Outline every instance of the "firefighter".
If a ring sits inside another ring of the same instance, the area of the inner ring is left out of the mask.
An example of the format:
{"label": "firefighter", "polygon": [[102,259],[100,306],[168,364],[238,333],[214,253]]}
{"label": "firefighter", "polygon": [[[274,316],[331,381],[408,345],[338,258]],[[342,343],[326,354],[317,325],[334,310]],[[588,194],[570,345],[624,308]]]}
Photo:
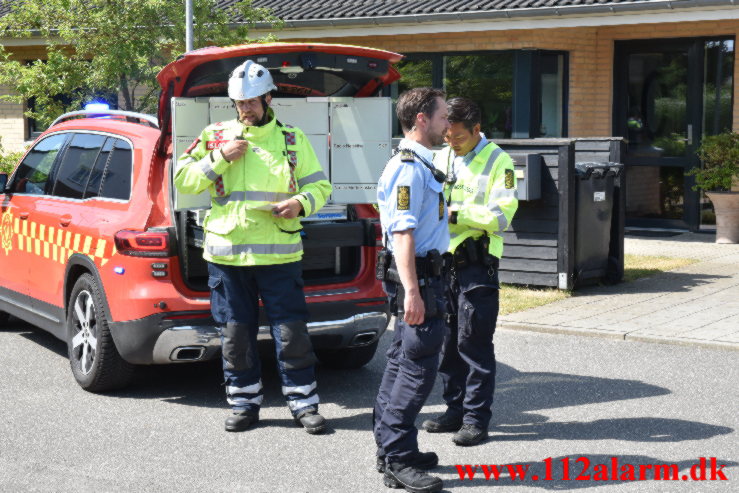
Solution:
{"label": "firefighter", "polygon": [[439,491],[442,487],[442,479],[428,475],[425,471],[438,465],[438,458],[434,452],[419,453],[415,420],[434,385],[441,348],[444,338],[442,266],[441,255],[449,244],[446,209],[442,192],[444,175],[434,168],[431,147],[441,145],[449,125],[443,91],[429,88],[417,88],[403,93],[398,99],[397,112],[405,137],[399,144],[398,153],[390,159],[378,183],[377,195],[385,246],[378,258],[378,277],[384,280],[384,285],[395,320],[394,339],[387,353],[388,359],[378,393],[373,415],[375,440],[378,447],[377,470],[384,473],[384,484],[389,487],[428,492]]}
{"label": "firefighter", "polygon": [[496,367],[493,339],[499,308],[498,264],[503,252],[502,232],[508,228],[518,205],[514,168],[510,156],[480,133],[481,115],[478,105],[467,98],[453,98],[448,103],[450,127],[447,139],[449,145],[436,154],[434,165],[446,171],[445,195],[449,209],[449,228],[451,236],[449,251],[453,254],[450,281],[447,285],[447,296],[452,310],[447,318],[449,333],[444,345],[439,372],[443,381],[443,396],[447,405],[446,413],[421,425],[429,432],[456,432],[452,441],[459,446],[474,446],[487,438],[493,400]]}
{"label": "firefighter", "polygon": [[180,192],[194,194],[209,190],[212,206],[204,221],[204,257],[208,264],[212,315],[221,328],[224,377],[227,399],[234,412],[225,421],[226,431],[243,431],[257,423],[263,396],[260,365],[256,344],[259,327],[259,300],[261,296],[274,340],[282,391],[295,421],[312,434],[325,430],[325,420],[318,412],[319,401],[314,369],[316,359],[307,330],[308,313],[303,290],[302,269],[301,217],[313,214],[325,204],[332,189],[311,146],[302,130],[279,123],[270,107],[271,93],[276,88],[268,70],[250,60],[233,70],[228,81],[228,94],[236,106],[238,119],[208,125],[186,153],[179,158],[174,182]]}

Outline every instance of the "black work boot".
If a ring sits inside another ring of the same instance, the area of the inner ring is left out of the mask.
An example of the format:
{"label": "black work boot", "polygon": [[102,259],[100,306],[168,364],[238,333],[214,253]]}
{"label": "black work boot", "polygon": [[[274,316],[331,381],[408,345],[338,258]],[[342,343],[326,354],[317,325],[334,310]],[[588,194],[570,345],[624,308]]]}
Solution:
{"label": "black work boot", "polygon": [[431,493],[440,491],[444,485],[442,481],[439,477],[432,476],[417,468],[412,466],[399,463],[390,463],[386,468],[383,479],[385,486],[396,489],[402,488],[413,493]]}
{"label": "black work boot", "polygon": [[258,411],[252,411],[247,410],[243,411],[234,411],[232,415],[225,420],[225,430],[231,432],[238,432],[246,430],[259,421],[259,415]]}
{"label": "black work boot", "polygon": [[326,426],[326,421],[316,410],[310,409],[302,412],[294,418],[295,422],[300,426],[304,427],[309,434],[318,434],[324,431]]}
{"label": "black work boot", "polygon": [[[432,452],[422,452],[418,451],[408,462],[409,464],[421,470],[429,470],[435,468],[438,464],[438,457],[436,453]],[[376,468],[378,472],[383,473],[385,472],[386,464],[384,455],[378,455],[376,461]]]}
{"label": "black work boot", "polygon": [[458,431],[462,426],[462,417],[453,415],[448,410],[443,414],[433,419],[425,420],[422,424],[422,428],[431,433],[454,432]]}
{"label": "black work boot", "polygon": [[452,440],[456,445],[463,446],[473,446],[482,442],[488,435],[488,431],[471,424],[463,424],[460,430],[453,436]]}

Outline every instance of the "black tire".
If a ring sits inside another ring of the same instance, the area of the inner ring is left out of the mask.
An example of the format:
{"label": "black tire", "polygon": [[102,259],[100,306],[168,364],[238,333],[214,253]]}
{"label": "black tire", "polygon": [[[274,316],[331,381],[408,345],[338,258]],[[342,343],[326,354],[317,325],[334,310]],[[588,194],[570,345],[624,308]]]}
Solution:
{"label": "black tire", "polygon": [[10,317],[11,316],[7,313],[2,311],[0,311],[0,327],[4,326],[8,321]]}
{"label": "black tire", "polygon": [[67,319],[67,334],[68,354],[73,375],[80,386],[89,392],[100,392],[123,388],[129,384],[133,376],[135,367],[121,358],[110,334],[104,308],[104,296],[92,274],[86,273],[80,276],[76,282],[69,299]]}
{"label": "black tire", "polygon": [[377,349],[379,340],[368,345],[352,348],[347,348],[336,350],[317,350],[316,354],[320,362],[327,367],[338,369],[358,369],[364,366],[371,361],[375,354]]}

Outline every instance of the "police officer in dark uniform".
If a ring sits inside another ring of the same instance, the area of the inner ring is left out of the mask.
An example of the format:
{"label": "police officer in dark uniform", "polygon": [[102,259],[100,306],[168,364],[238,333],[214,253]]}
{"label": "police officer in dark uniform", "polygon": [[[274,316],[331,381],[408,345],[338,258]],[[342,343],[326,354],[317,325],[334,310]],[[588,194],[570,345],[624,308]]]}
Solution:
{"label": "police officer in dark uniform", "polygon": [[443,195],[444,174],[433,167],[432,147],[440,145],[449,127],[444,93],[438,89],[418,88],[403,93],[398,99],[397,112],[405,137],[401,142],[397,153],[388,163],[378,183],[378,201],[385,245],[378,258],[378,275],[383,281],[395,319],[394,339],[387,353],[388,359],[374,408],[374,432],[378,450],[378,470],[384,473],[385,486],[416,492],[436,492],[442,489],[442,479],[428,475],[425,471],[438,465],[438,458],[434,452],[419,453],[415,421],[434,384],[439,361],[439,355],[446,332],[444,318],[444,296],[441,254],[448,248],[449,238],[447,213]]}
{"label": "police officer in dark uniform", "polygon": [[459,446],[477,445],[487,437],[495,384],[496,365],[493,340],[499,307],[498,264],[503,252],[503,233],[510,225],[518,205],[514,167],[511,157],[480,132],[481,113],[476,103],[466,98],[454,98],[448,102],[450,128],[447,138],[449,145],[436,154],[434,163],[437,168],[447,170],[447,179],[444,192],[448,201],[450,238],[449,253],[453,254],[451,274],[447,292],[450,304],[449,337],[445,342],[439,373],[444,383],[444,398],[448,407],[444,414],[424,422],[422,426],[429,432],[455,432],[452,441]]}

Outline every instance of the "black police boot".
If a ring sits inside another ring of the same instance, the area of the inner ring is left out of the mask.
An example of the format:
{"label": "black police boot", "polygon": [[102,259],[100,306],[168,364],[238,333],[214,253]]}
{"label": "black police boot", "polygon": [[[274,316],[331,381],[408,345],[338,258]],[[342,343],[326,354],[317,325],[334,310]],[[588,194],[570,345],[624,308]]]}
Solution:
{"label": "black police boot", "polygon": [[234,411],[232,415],[225,420],[225,430],[231,432],[238,432],[246,430],[259,421],[259,413],[254,411],[250,411]]}
{"label": "black police boot", "polygon": [[462,426],[462,417],[451,415],[448,410],[443,414],[433,419],[425,420],[422,424],[422,428],[431,433],[454,432],[458,431]]}
{"label": "black police boot", "polygon": [[300,413],[294,420],[300,426],[304,427],[309,434],[318,434],[324,431],[326,426],[326,420],[316,410],[310,409]]}
{"label": "black police boot", "polygon": [[[420,452],[420,451],[412,457],[408,462],[415,467],[422,470],[429,470],[435,468],[438,464],[438,457],[436,453],[432,452]],[[378,472],[383,473],[385,472],[386,464],[384,455],[380,456],[377,456],[376,463],[376,468]]]}
{"label": "black police boot", "polygon": [[412,466],[400,463],[390,463],[386,468],[383,479],[385,486],[396,489],[402,488],[413,493],[432,493],[440,491],[443,487],[443,482],[439,477],[432,476],[417,468]]}
{"label": "black police boot", "polygon": [[473,446],[482,442],[488,435],[488,431],[477,427],[477,426],[469,424],[464,424],[458,432],[453,436],[452,440],[456,445],[463,446]]}

